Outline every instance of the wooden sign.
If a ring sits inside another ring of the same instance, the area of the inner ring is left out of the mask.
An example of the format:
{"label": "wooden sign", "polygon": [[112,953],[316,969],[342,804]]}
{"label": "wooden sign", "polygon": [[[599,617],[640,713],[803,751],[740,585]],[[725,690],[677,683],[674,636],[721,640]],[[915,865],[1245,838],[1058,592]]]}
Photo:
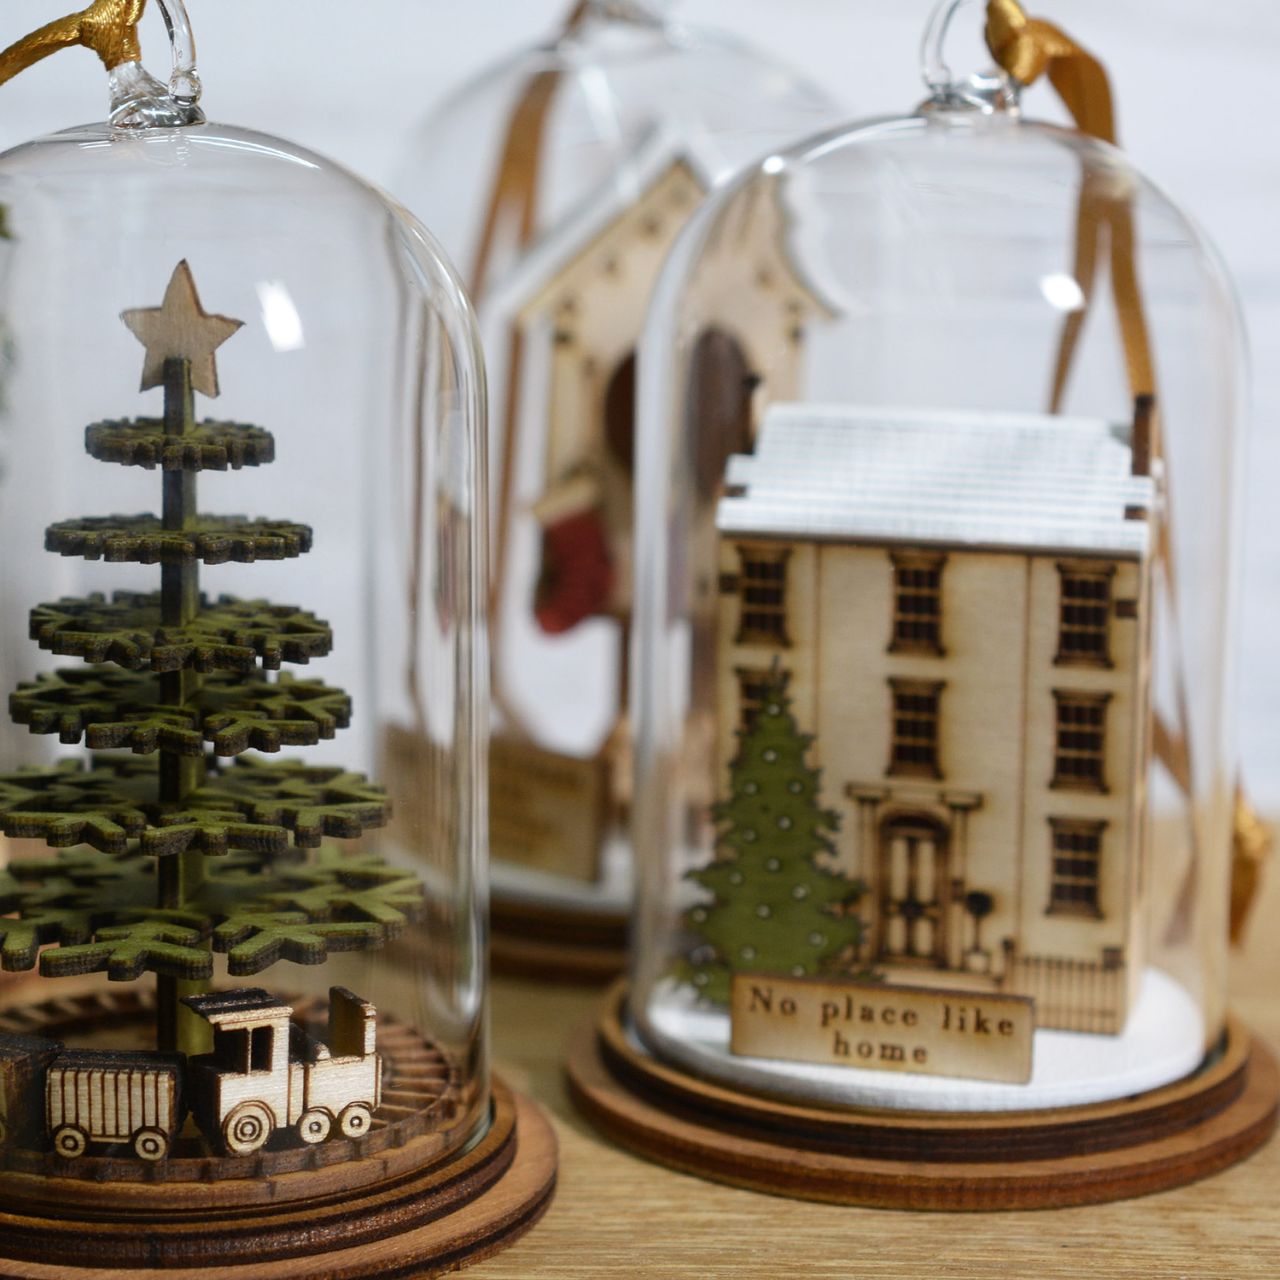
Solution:
{"label": "wooden sign", "polygon": [[731,1016],[733,1054],[865,1069],[970,1078],[1009,1083],[1026,1083],[1031,1077],[1035,1020],[1033,999],[956,990],[934,990],[887,984],[735,974],[732,983]]}
{"label": "wooden sign", "polygon": [[497,735],[491,741],[490,768],[490,841],[492,858],[593,883],[598,878],[608,802],[608,765],[605,757],[582,759],[542,750],[532,744]]}

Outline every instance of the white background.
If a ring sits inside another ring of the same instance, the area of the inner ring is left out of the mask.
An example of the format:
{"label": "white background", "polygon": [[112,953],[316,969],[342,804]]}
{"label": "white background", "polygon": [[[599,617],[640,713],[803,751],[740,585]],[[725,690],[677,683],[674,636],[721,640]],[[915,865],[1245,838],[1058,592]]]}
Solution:
{"label": "white background", "polygon": [[[1274,84],[1280,68],[1280,2],[1268,0],[1027,0],[1030,13],[1052,19],[1105,58],[1116,84],[1122,139],[1143,168],[1190,210],[1218,244],[1237,280],[1252,336],[1254,408],[1245,581],[1242,746],[1250,790],[1273,813],[1280,802],[1280,686],[1273,626],[1280,630],[1280,304],[1280,142]],[[197,32],[209,117],[279,133],[332,155],[377,181],[389,182],[409,132],[441,95],[495,58],[547,33],[568,6],[567,0],[187,0]],[[689,21],[724,27],[804,69],[856,114],[901,113],[918,102],[917,46],[932,0],[683,0],[677,11]],[[103,115],[104,80],[91,54],[75,50],[57,55],[0,89],[0,147]],[[0,45],[80,5],[84,0],[6,0],[0,13]],[[152,12],[143,28],[152,71],[167,73],[160,18]],[[1049,88],[1038,87],[1026,98],[1030,114],[1058,116]],[[956,41],[956,66],[978,50],[973,39]],[[981,12],[976,8],[959,21],[977,30]]]}

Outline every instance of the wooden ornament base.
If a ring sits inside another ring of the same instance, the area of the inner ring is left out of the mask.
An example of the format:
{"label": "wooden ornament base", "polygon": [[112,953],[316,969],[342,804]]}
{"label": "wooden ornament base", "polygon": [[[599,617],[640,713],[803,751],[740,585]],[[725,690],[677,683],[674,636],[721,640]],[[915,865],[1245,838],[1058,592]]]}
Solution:
{"label": "wooden ornament base", "polygon": [[625,1029],[626,984],[612,988],[598,1018],[580,1030],[570,1048],[567,1069],[571,1094],[582,1113],[609,1137],[653,1160],[696,1175],[762,1192],[833,1203],[918,1210],[979,1211],[1060,1207],[1122,1199],[1183,1185],[1226,1168],[1259,1148],[1276,1129],[1280,1073],[1273,1055],[1237,1022],[1230,1021],[1220,1054],[1193,1077],[1139,1096],[1084,1107],[1016,1114],[953,1114],[824,1109],[747,1094],[700,1079],[658,1061],[636,1045]]}
{"label": "wooden ornament base", "polygon": [[[7,1280],[121,1280],[150,1272],[209,1280],[301,1280],[305,1277],[357,1280],[436,1275],[497,1252],[533,1225],[549,1205],[556,1181],[557,1141],[542,1112],[494,1079],[490,1127],[478,1141],[451,1156],[470,1113],[454,1072],[436,1047],[404,1026],[386,1019],[378,1034],[386,1084],[374,1129],[360,1140],[332,1140],[309,1148],[270,1145],[251,1158],[217,1158],[201,1152],[198,1138],[179,1140],[170,1158],[152,1164],[108,1154],[69,1160],[9,1144],[0,1169],[0,1275]],[[10,1009],[0,1021],[4,1026],[57,1036],[63,1022],[83,1033],[101,1023],[129,1036],[133,1022],[146,1022],[150,1005],[138,998],[94,995]]]}
{"label": "wooden ornament base", "polygon": [[[295,1207],[291,1213],[245,1217],[199,1214],[199,1188],[194,1189],[186,1211],[162,1222],[41,1219],[0,1212],[0,1275],[13,1280],[130,1280],[148,1272],[207,1280],[398,1280],[439,1275],[488,1257],[514,1242],[538,1221],[550,1203],[556,1180],[557,1144],[553,1129],[538,1108],[494,1080],[494,1123],[483,1141],[465,1155],[422,1176],[365,1193]],[[75,1232],[84,1252],[99,1261],[80,1263],[53,1262],[50,1230]],[[126,1241],[134,1260],[125,1265],[106,1262],[106,1250],[117,1250]]]}
{"label": "wooden ornament base", "polygon": [[491,908],[491,964],[494,972],[503,976],[585,986],[604,985],[617,979],[626,970],[628,918],[625,913],[570,910],[543,903],[533,903],[495,895]]}

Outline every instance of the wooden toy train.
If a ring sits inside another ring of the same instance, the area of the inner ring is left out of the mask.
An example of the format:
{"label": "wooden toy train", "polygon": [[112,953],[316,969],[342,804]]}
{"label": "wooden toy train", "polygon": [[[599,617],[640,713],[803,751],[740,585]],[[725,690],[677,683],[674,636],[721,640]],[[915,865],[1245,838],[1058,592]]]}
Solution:
{"label": "wooden toy train", "polygon": [[128,1144],[138,1158],[152,1162],[166,1157],[189,1112],[213,1147],[229,1155],[252,1155],[277,1132],[290,1129],[305,1144],[325,1142],[335,1128],[348,1139],[366,1135],[381,1101],[381,1058],[375,1050],[376,1009],[344,988],[330,988],[330,1021],[327,1045],[292,1021],[292,1008],[259,988],[184,997],[184,1005],[212,1026],[213,1052],[188,1058],[181,1054],[66,1049],[56,1042],[19,1035],[0,1034],[0,1138],[38,1145],[43,1138],[57,1155],[75,1159],[93,1144]]}

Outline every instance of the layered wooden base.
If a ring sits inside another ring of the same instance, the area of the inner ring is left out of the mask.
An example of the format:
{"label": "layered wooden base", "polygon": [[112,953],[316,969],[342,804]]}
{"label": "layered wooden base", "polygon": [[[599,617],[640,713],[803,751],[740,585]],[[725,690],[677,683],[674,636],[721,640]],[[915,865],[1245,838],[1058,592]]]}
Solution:
{"label": "layered wooden base", "polygon": [[747,1094],[694,1077],[656,1060],[633,1042],[625,1028],[625,985],[612,988],[598,1018],[576,1034],[568,1060],[569,1089],[580,1110],[606,1134],[643,1155],[681,1170],[742,1187],[797,1198],[886,1208],[981,1211],[1057,1207],[1121,1199],[1178,1186],[1221,1170],[1256,1150],[1274,1131],[1280,1099],[1280,1072],[1272,1055],[1239,1024],[1231,1021],[1220,1053],[1193,1077],[1137,1097],[1092,1106],[1015,1114],[954,1114],[823,1109]]}
{"label": "layered wooden base", "polygon": [[[474,1098],[449,1059],[433,1043],[394,1019],[384,1018],[377,1034],[384,1071],[383,1102],[368,1133],[356,1139],[335,1138],[311,1147],[281,1140],[246,1158],[219,1156],[192,1130],[179,1137],[167,1159],[149,1164],[106,1147],[72,1160],[12,1141],[0,1149],[0,1277],[110,1280],[147,1273],[180,1274],[199,1280],[290,1280],[322,1276],[339,1280],[435,1275],[496,1251],[528,1229],[545,1211],[555,1186],[557,1155],[555,1134],[537,1108],[493,1081],[490,1126],[481,1139],[453,1155],[473,1125]],[[10,1007],[0,1017],[0,1029],[57,1039],[73,1035],[90,1043],[105,1039],[130,1049],[145,1041],[155,1019],[150,995],[130,992],[81,995]]]}
{"label": "layered wooden base", "polygon": [[391,1280],[438,1275],[490,1255],[511,1243],[538,1221],[550,1202],[556,1180],[557,1142],[548,1121],[534,1105],[495,1081],[493,1123],[483,1139],[463,1155],[408,1176],[345,1194],[335,1187],[314,1201],[298,1199],[275,1213],[260,1207],[253,1213],[233,1214],[202,1206],[202,1187],[161,1184],[183,1198],[165,1213],[117,1214],[105,1222],[69,1205],[62,1214],[53,1203],[41,1214],[0,1211],[0,1275],[27,1280],[122,1280],[150,1272],[202,1280]]}
{"label": "layered wooden base", "polygon": [[573,911],[542,903],[536,904],[495,895],[491,910],[491,961],[494,972],[504,976],[578,985],[602,985],[618,978],[626,969],[628,917],[623,913]]}

